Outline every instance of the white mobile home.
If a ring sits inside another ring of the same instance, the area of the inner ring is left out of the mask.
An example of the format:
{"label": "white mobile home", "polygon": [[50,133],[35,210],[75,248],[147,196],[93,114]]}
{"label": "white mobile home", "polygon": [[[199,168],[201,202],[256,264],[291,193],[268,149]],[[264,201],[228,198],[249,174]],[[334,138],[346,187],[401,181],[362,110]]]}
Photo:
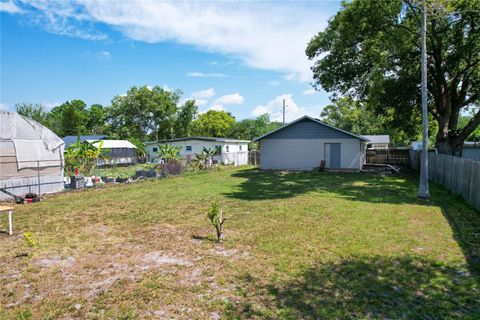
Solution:
{"label": "white mobile home", "polygon": [[321,162],[325,161],[325,168],[330,169],[336,169],[359,170],[363,167],[367,139],[334,127],[314,118],[304,116],[280,128],[253,140],[260,142],[260,169],[289,170],[312,170],[321,166]]}
{"label": "white mobile home", "polygon": [[160,146],[166,144],[176,146],[179,150],[179,155],[188,160],[194,159],[195,154],[200,154],[204,148],[214,150],[218,150],[218,155],[213,159],[222,164],[244,165],[248,164],[248,143],[251,141],[225,138],[205,137],[188,137],[169,140],[154,141],[145,143],[150,161],[160,158],[159,153]]}
{"label": "white mobile home", "polygon": [[105,165],[128,165],[137,163],[137,155],[136,146],[130,142],[126,140],[85,140],[89,143],[94,143],[94,145],[98,147],[99,144],[102,143],[102,149],[105,149],[109,150],[109,158],[105,159],[98,159],[96,164],[100,166]]}

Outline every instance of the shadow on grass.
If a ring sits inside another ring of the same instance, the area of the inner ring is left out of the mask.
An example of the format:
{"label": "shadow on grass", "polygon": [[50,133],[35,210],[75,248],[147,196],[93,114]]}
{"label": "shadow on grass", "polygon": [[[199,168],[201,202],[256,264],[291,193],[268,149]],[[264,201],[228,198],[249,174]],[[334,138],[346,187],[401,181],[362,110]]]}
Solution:
{"label": "shadow on grass", "polygon": [[[460,203],[450,203],[450,204],[442,206],[442,213],[447,220],[453,232],[453,236],[459,245],[461,247],[468,265],[470,272],[476,276],[479,283],[480,283],[480,214],[473,209],[469,210],[463,207],[458,208],[454,208],[455,205],[460,205]],[[478,294],[480,297],[480,292]]]}
{"label": "shadow on grass", "polygon": [[428,205],[441,207],[443,214],[451,226],[455,239],[461,247],[468,263],[470,272],[480,279],[480,212],[464,202],[462,198],[449,192],[441,186],[431,183],[432,199],[425,201],[417,198],[418,180],[416,176],[396,177],[384,177],[378,174],[358,173],[312,172],[287,172],[263,171],[256,169],[248,169],[235,172],[232,176],[245,179],[239,186],[239,190],[226,194],[225,196],[244,200],[259,200],[284,199],[312,192],[316,192],[315,196],[336,197],[349,200],[377,203]]}
{"label": "shadow on grass", "polygon": [[229,197],[245,200],[266,200],[288,198],[314,191],[323,191],[336,194],[343,198],[361,201],[396,203],[414,203],[423,204],[416,196],[415,188],[411,180],[402,180],[392,184],[382,176],[373,174],[348,172],[329,172],[307,171],[303,172],[297,171],[288,172],[270,171],[264,171],[257,169],[248,169],[234,172],[233,177],[247,179],[240,184],[240,189],[225,195]]}
{"label": "shadow on grass", "polygon": [[[256,316],[266,318],[299,319],[416,319],[463,318],[478,319],[480,315],[480,294],[477,281],[469,273],[459,269],[450,268],[433,261],[418,257],[393,258],[379,257],[363,257],[344,261],[337,263],[323,264],[307,269],[293,280],[281,283],[269,284],[263,287],[251,288],[255,286],[255,282],[244,283],[254,294],[245,298],[239,303],[230,306],[227,313],[230,318],[250,318]],[[269,298],[258,300],[258,293],[262,293]]]}

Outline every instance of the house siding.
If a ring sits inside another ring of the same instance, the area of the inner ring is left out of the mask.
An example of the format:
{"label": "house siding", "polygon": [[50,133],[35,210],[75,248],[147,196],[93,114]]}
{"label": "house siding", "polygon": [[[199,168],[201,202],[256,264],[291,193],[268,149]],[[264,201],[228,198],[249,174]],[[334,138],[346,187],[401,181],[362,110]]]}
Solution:
{"label": "house siding", "polygon": [[[197,140],[191,139],[193,140],[188,140],[146,145],[147,151],[151,160],[159,157],[158,153],[153,152],[153,148],[158,148],[162,145],[167,144],[175,146],[179,148],[179,155],[187,159],[193,159],[195,155],[201,153],[204,147],[208,149],[214,150],[216,146],[221,146],[221,153],[213,158],[221,163],[233,163],[236,165],[244,165],[248,164],[248,143],[244,142],[225,142],[209,141]],[[191,151],[186,151],[186,146],[192,146]],[[226,150],[228,145],[228,151]]]}
{"label": "house siding", "polygon": [[[282,139],[277,138],[273,139],[267,138],[261,140],[261,153],[260,168],[278,170],[282,169],[295,170],[311,170],[320,166],[320,161],[325,159],[325,143],[341,143],[341,169],[357,170],[361,169],[363,162],[365,145],[358,139],[353,139],[346,134],[345,135],[350,138],[335,138],[321,139],[309,137],[305,139],[294,139],[290,138]],[[313,124],[320,127],[320,124]],[[288,128],[282,131],[288,131]]]}

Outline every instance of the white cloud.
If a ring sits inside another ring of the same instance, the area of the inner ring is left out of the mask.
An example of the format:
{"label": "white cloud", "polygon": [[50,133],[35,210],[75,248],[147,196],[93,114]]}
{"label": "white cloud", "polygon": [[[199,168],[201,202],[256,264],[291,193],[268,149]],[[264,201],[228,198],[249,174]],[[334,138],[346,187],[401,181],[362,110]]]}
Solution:
{"label": "white cloud", "polygon": [[207,111],[209,110],[220,111],[225,111],[225,109],[223,105],[217,104],[215,104],[211,106]]}
{"label": "white cloud", "polygon": [[214,88],[208,88],[208,89],[197,91],[192,93],[191,96],[194,99],[207,99],[212,97],[215,95],[215,91]]}
{"label": "white cloud", "polygon": [[292,94],[284,94],[274,98],[274,99],[269,101],[264,105],[259,105],[252,110],[252,115],[256,117],[266,113],[270,114],[270,119],[273,121],[283,121],[283,100],[285,99],[286,108],[285,109],[285,114],[286,122],[289,122],[299,118],[305,115],[308,115],[314,117],[318,117],[322,108],[321,107],[305,108],[298,106],[294,100]]}
{"label": "white cloud", "polygon": [[102,60],[109,60],[111,57],[111,53],[108,51],[98,51],[94,52],[90,51],[88,51],[87,50],[86,55],[89,56]]}
{"label": "white cloud", "polygon": [[196,98],[195,101],[197,106],[203,106],[208,104],[208,101],[203,99],[200,99]]}
{"label": "white cloud", "polygon": [[226,95],[220,97],[214,101],[214,104],[226,105],[239,104],[243,104],[245,99],[238,93],[235,93]]}
{"label": "white cloud", "polygon": [[203,114],[211,110],[218,111],[225,111],[225,109],[223,105],[218,104],[214,104],[210,106],[210,107],[203,111],[200,111],[199,114]]}
{"label": "white cloud", "polygon": [[95,21],[90,13],[80,2],[68,1],[54,1],[32,0],[17,0],[16,5],[21,9],[29,23],[43,26],[46,31],[61,35],[80,38],[88,40],[107,40],[108,36],[104,33],[97,30],[96,25],[99,21]]}
{"label": "white cloud", "polygon": [[29,15],[35,23],[42,25],[50,32],[95,40],[104,40],[108,37],[97,29],[96,25],[107,25],[121,32],[129,39],[154,43],[169,41],[192,45],[207,52],[216,52],[232,56],[241,60],[248,66],[265,70],[272,70],[284,73],[287,79],[305,81],[311,80],[310,63],[305,54],[305,47],[311,37],[324,28],[330,15],[334,13],[335,7],[313,2],[302,5],[291,2],[242,2],[226,1],[222,2],[184,1],[113,1],[92,0],[58,1],[20,0],[22,10],[29,10]]}
{"label": "white cloud", "polygon": [[225,77],[228,75],[221,73],[212,73],[194,72],[188,72],[187,75],[189,77]]}
{"label": "white cloud", "polygon": [[110,59],[111,57],[111,53],[107,51],[102,51],[98,52],[99,57],[103,59]]}
{"label": "white cloud", "polygon": [[0,2],[0,12],[5,12],[13,14],[14,13],[21,13],[22,11],[22,9],[20,8],[11,1],[6,1],[8,2]]}
{"label": "white cloud", "polygon": [[301,93],[304,95],[314,95],[316,92],[316,90],[312,88],[305,90]]}
{"label": "white cloud", "polygon": [[0,103],[0,110],[5,111],[9,111],[9,109],[10,109],[8,104],[6,103]]}

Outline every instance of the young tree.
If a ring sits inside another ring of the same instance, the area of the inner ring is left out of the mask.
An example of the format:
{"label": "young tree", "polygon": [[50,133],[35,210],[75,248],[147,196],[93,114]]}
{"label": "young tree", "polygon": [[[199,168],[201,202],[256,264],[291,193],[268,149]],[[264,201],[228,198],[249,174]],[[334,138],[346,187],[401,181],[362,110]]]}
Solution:
{"label": "young tree", "polygon": [[230,113],[223,111],[218,111],[210,110],[207,112],[199,115],[192,123],[192,134],[197,136],[218,137],[224,137],[228,131],[235,123],[235,119]]}
{"label": "young tree", "polygon": [[[321,86],[326,90],[335,94],[348,94],[366,102],[378,112],[387,115],[392,115],[390,123],[412,134],[420,121],[420,14],[420,9],[414,0],[397,0],[387,1],[365,0],[354,0],[342,3],[343,8],[331,19],[327,28],[312,38],[306,49],[307,57],[317,60],[312,68],[316,86]],[[438,124],[438,131],[436,135],[436,146],[440,153],[457,155],[461,153],[463,142],[480,124],[480,110],[475,114],[463,128],[459,127],[458,122],[461,112],[480,103],[480,10],[480,0],[459,0],[449,2],[451,13],[447,14],[441,10],[429,16],[427,27],[428,76],[429,112]]]}
{"label": "young tree", "polygon": [[223,234],[223,226],[226,219],[223,216],[223,210],[222,210],[217,202],[213,202],[207,212],[207,216],[210,221],[215,228],[216,234],[217,242],[221,243],[224,237]]}

